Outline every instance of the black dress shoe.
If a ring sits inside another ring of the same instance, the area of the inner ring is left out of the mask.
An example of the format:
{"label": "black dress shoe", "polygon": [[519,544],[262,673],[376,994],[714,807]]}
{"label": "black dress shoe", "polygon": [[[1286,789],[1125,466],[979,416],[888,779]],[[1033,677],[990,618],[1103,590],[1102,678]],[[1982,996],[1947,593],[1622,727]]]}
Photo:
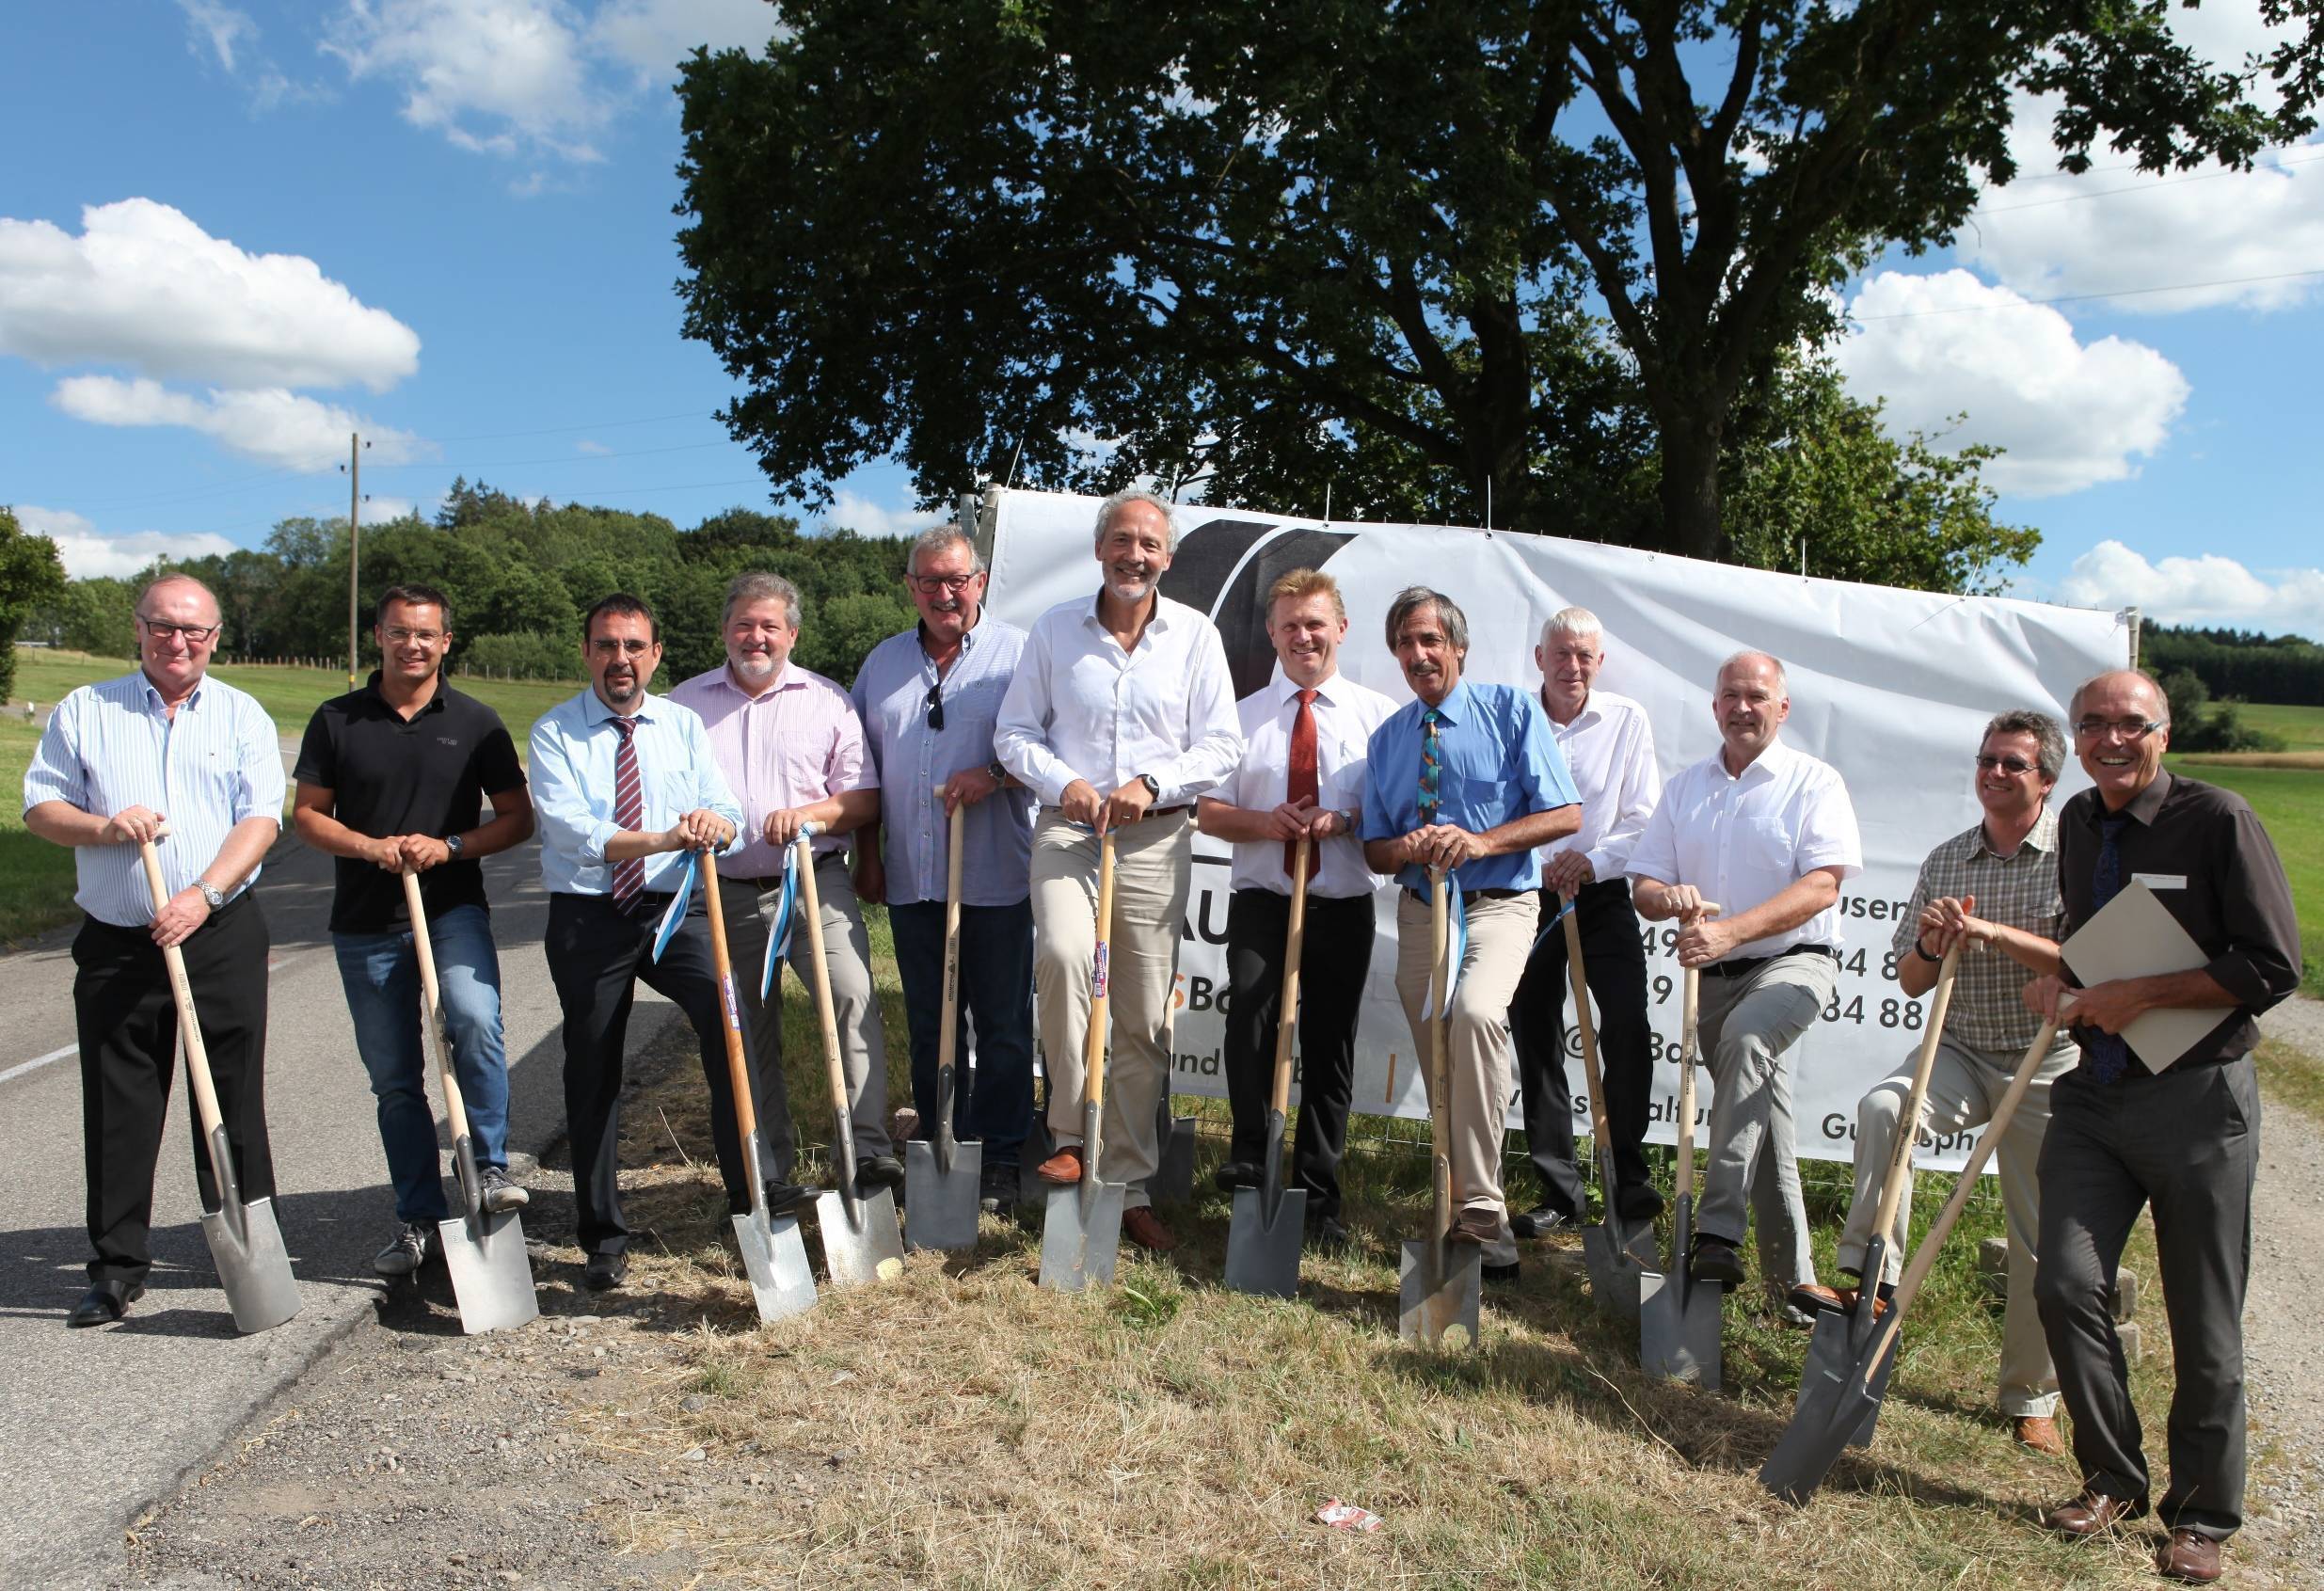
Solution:
{"label": "black dress shoe", "polygon": [[1219,1166],[1214,1175],[1215,1185],[1219,1191],[1231,1194],[1241,1188],[1257,1188],[1263,1185],[1264,1173],[1260,1166],[1252,1162],[1230,1161]]}
{"label": "black dress shoe", "polygon": [[1021,1185],[1021,1169],[1018,1163],[988,1164],[981,1169],[979,1178],[979,1202],[980,1210],[986,1213],[996,1213],[1014,1206],[1019,1201]]}
{"label": "black dress shoe", "polygon": [[1744,1276],[1744,1267],[1736,1244],[1708,1233],[1697,1233],[1689,1262],[1689,1275],[1693,1281],[1714,1282],[1728,1290],[1740,1285]]}
{"label": "black dress shoe", "polygon": [[1544,1204],[1510,1218],[1510,1230],[1520,1239],[1536,1239],[1572,1228],[1576,1224],[1574,1218],[1566,1213]]}
{"label": "black dress shoe", "polygon": [[1616,1207],[1625,1221],[1645,1222],[1654,1220],[1663,1210],[1665,1201],[1658,1189],[1651,1185],[1643,1184],[1622,1188],[1616,1193]]}
{"label": "black dress shoe", "polygon": [[625,1280],[628,1268],[626,1252],[594,1253],[587,1258],[584,1279],[587,1288],[593,1292],[607,1292],[620,1286]]}
{"label": "black dress shoe", "polygon": [[110,1324],[122,1318],[130,1306],[143,1297],[146,1287],[142,1281],[128,1281],[116,1279],[93,1284],[66,1320],[69,1328],[80,1328]]}
{"label": "black dress shoe", "polygon": [[779,1217],[787,1214],[812,1198],[818,1190],[811,1185],[795,1184],[778,1179],[772,1179],[765,1185],[765,1198],[770,1217]]}
{"label": "black dress shoe", "polygon": [[1306,1224],[1303,1242],[1307,1248],[1331,1253],[1345,1252],[1352,1246],[1352,1238],[1348,1228],[1337,1217],[1322,1216],[1310,1220]]}
{"label": "black dress shoe", "polygon": [[902,1162],[893,1155],[872,1155],[859,1158],[856,1169],[856,1182],[859,1191],[900,1188],[906,1180]]}

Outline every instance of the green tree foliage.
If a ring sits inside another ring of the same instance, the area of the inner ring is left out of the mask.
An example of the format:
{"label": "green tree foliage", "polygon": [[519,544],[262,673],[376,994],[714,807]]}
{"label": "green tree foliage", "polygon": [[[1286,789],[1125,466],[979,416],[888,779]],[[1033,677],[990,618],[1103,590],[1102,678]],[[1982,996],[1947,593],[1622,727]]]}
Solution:
{"label": "green tree foliage", "polygon": [[132,613],[139,581],[94,577],[66,581],[52,597],[36,606],[27,616],[20,632],[24,639],[42,641],[53,646],[116,658],[135,656],[136,642]]}
{"label": "green tree foliage", "polygon": [[23,625],[40,605],[54,598],[65,586],[63,569],[54,542],[47,537],[24,532],[12,508],[0,505],[0,703],[10,698],[15,676],[15,644]]}
{"label": "green tree foliage", "polygon": [[2268,636],[2232,629],[2184,628],[2149,624],[2141,628],[2141,660],[2150,668],[2165,673],[2181,669],[2199,676],[2213,696],[2270,704],[2324,706],[2324,646],[2300,635]]}
{"label": "green tree foliage", "polygon": [[1936,590],[1992,595],[2001,589],[2004,566],[2023,564],[2039,546],[2039,533],[1993,519],[1993,494],[1981,485],[1980,470],[2000,450],[1979,444],[1951,454],[1936,452],[1917,430],[1900,443],[1882,426],[1881,406],[1850,399],[1828,361],[1787,359],[1762,391],[1739,408],[1742,438],[1728,453],[1725,504],[1733,558],[1740,562],[1834,578]]}
{"label": "green tree foliage", "polygon": [[2214,702],[2205,681],[2191,671],[2181,669],[2162,674],[2158,682],[2166,696],[2170,713],[2172,750],[2183,752],[2232,752],[2283,750],[2283,738],[2242,722],[2235,701]]}
{"label": "green tree foliage", "polygon": [[[1361,514],[1472,523],[1562,529],[1720,557],[1731,411],[1797,345],[1832,330],[1830,291],[1889,242],[1916,250],[1948,242],[1988,180],[2014,175],[2005,134],[2020,90],[2055,94],[2055,135],[2077,169],[2102,140],[2150,170],[2212,154],[2245,160],[2273,133],[2229,73],[2211,72],[2169,36],[2165,0],[1598,0],[1550,6],[1509,0],[793,0],[764,58],[698,53],[682,73],[684,322],[748,388],[724,416],[786,496],[819,504],[852,467],[895,453],[931,505],[980,476],[1070,487],[1212,473],[1231,496]],[[1584,311],[1589,293],[1610,323],[1611,342]]]}

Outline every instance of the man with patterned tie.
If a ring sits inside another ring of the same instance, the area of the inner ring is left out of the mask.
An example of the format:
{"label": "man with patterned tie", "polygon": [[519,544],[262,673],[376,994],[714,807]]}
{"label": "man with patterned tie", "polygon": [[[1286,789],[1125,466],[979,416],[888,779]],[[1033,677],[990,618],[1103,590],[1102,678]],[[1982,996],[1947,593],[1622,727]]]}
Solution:
{"label": "man with patterned tie", "polygon": [[1329,574],[1304,567],[1282,576],[1269,589],[1266,629],[1281,667],[1276,679],[1236,704],[1246,754],[1218,791],[1197,802],[1201,832],[1234,843],[1227,927],[1228,995],[1224,1061],[1234,1126],[1229,1158],[1217,1174],[1221,1190],[1260,1185],[1287,942],[1294,856],[1300,835],[1311,838],[1298,1012],[1300,1099],[1290,1184],[1307,1190],[1307,1241],[1327,1248],[1345,1244],[1338,1174],[1353,1088],[1354,1036],[1374,943],[1376,882],[1352,834],[1361,805],[1368,737],[1394,709],[1393,702],[1341,676],[1335,660],[1348,624],[1338,585]]}
{"label": "man with patterned tie", "polygon": [[[2202,1584],[2221,1575],[2221,1545],[2241,1523],[2246,1424],[2241,1326],[2251,1249],[2251,1196],[2257,1169],[2260,1104],[2251,1052],[2259,1036],[2255,1017],[2296,989],[2303,967],[2290,887],[2268,835],[2241,796],[2163,771],[2170,728],[2168,702],[2152,678],[2128,669],[2096,676],[2076,692],[2069,713],[2081,765],[2095,786],[2069,800],[2060,817],[2060,873],[2068,938],[2132,882],[2145,883],[2208,960],[2200,969],[2073,987],[2070,978],[2046,975],[2027,985],[2026,1004],[2044,1016],[2064,1011],[2081,1043],[2081,1063],[2052,1085],[2050,1124],[2037,1170],[2042,1202],[2035,1296],[2071,1422],[2073,1453],[2084,1477],[2079,1496],[2047,1513],[2049,1527],[2075,1537],[2097,1536],[2148,1509],[2149,1473],[2109,1300],[2123,1247],[2142,1207],[2151,1204],[2173,1343],[2174,1389],[2169,1422],[2170,1485],[2157,1510],[2169,1533],[2157,1556],[2163,1576]],[[2122,1036],[2141,1014],[2164,1008],[2216,1011],[2219,1023],[2168,1066],[2153,1071]]]}
{"label": "man with patterned tie", "polygon": [[[680,1006],[695,1031],[710,1096],[713,1137],[731,1212],[746,1212],[753,1203],[728,1076],[722,1004],[699,892],[679,905],[680,918],[658,962],[653,955],[659,928],[687,876],[677,852],[732,850],[742,810],[717,770],[706,728],[693,711],[646,692],[662,655],[658,622],[643,600],[618,593],[601,599],[584,618],[585,657],[592,687],[542,715],[530,733],[530,771],[542,850],[543,883],[551,895],[544,948],[564,1015],[564,1082],[573,1158],[579,1243],[586,1257],[586,1283],[595,1292],[616,1287],[625,1276],[628,1236],[618,1196],[617,1113],[627,1026],[638,979]],[[745,1057],[754,1098],[765,1097],[755,1060]]]}
{"label": "man with patterned tie", "polygon": [[1483,1274],[1489,1281],[1514,1279],[1519,1265],[1501,1183],[1502,1150],[1514,1066],[1508,1011],[1536,931],[1541,877],[1540,848],[1579,830],[1580,801],[1545,714],[1532,692],[1513,686],[1470,683],[1461,676],[1470,644],[1464,613],[1452,599],[1423,585],[1402,591],[1388,613],[1386,637],[1416,698],[1385,720],[1370,738],[1359,832],[1370,867],[1399,882],[1397,989],[1420,1056],[1429,1054],[1427,1006],[1432,978],[1430,870],[1446,868],[1467,923],[1447,1009],[1455,1242],[1480,1245]]}

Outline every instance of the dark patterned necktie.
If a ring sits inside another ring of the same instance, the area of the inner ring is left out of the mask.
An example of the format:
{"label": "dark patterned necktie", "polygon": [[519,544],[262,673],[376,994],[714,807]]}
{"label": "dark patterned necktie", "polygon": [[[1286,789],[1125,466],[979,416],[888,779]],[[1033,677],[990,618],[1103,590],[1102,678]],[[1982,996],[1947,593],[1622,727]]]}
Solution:
{"label": "dark patterned necktie", "polygon": [[1436,823],[1440,798],[1440,782],[1439,709],[1433,707],[1425,709],[1422,717],[1421,772],[1418,803],[1420,827]]}
{"label": "dark patterned necktie", "polygon": [[[624,832],[641,832],[645,826],[641,778],[632,741],[637,723],[633,718],[615,717],[611,721],[619,738],[615,759],[615,797],[613,817],[617,827]],[[642,893],[646,873],[643,857],[613,863],[612,897],[615,906],[625,914],[630,913]]]}
{"label": "dark patterned necktie", "polygon": [[[1290,736],[1286,798],[1290,804],[1315,803],[1319,795],[1319,775],[1317,732],[1312,705],[1318,692],[1303,688],[1297,692],[1298,706]],[[1287,877],[1296,874],[1297,840],[1283,841],[1284,867]]]}
{"label": "dark patterned necktie", "polygon": [[[2101,818],[2100,824],[2102,842],[2093,875],[2092,891],[2093,915],[2104,908],[2123,887],[2119,836],[2129,820],[2126,814]],[[2130,1058],[2127,1045],[2120,1036],[2090,1028],[2079,1034],[2083,1054],[2093,1081],[2111,1084],[2125,1074]]]}

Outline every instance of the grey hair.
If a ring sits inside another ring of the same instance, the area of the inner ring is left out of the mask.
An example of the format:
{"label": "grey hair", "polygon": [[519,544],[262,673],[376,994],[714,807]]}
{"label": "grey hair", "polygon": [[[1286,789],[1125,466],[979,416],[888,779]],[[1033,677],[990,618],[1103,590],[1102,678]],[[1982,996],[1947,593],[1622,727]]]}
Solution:
{"label": "grey hair", "polygon": [[158,588],[167,584],[181,583],[190,584],[199,590],[208,598],[214,613],[219,614],[222,621],[222,607],[216,595],[205,582],[189,573],[170,572],[155,576],[142,586],[133,603],[133,613],[143,610],[148,597]]}
{"label": "grey hair", "polygon": [[2085,679],[2075,689],[2068,702],[2068,720],[2078,720],[2082,697],[2093,687],[2114,677],[2127,676],[2141,680],[2149,688],[2156,704],[2156,721],[2166,727],[2171,724],[2170,707],[2167,693],[2155,676],[2141,668],[2104,670]]}
{"label": "grey hair", "polygon": [[2061,773],[2067,750],[2063,728],[2056,718],[2036,710],[2020,708],[2005,710],[1990,719],[1981,739],[1981,747],[1996,734],[2027,734],[2037,740],[2037,765],[2045,781],[2055,783]]}
{"label": "grey hair", "polygon": [[967,547],[971,564],[970,575],[984,573],[985,565],[973,539],[955,523],[947,522],[932,527],[916,537],[907,549],[904,573],[909,577],[917,576],[917,562],[923,554],[939,553],[957,544]]}
{"label": "grey hair", "polygon": [[1545,646],[1552,633],[1563,632],[1584,640],[1602,637],[1603,624],[1592,611],[1579,606],[1568,606],[1551,615],[1544,625],[1541,634],[1541,642]]}
{"label": "grey hair", "polygon": [[1450,644],[1455,651],[1465,656],[1469,649],[1469,633],[1465,614],[1449,597],[1425,586],[1414,585],[1400,592],[1389,609],[1386,628],[1387,643],[1392,652],[1395,647],[1398,634],[1407,620],[1421,608],[1432,606]]}
{"label": "grey hair", "polygon": [[1777,689],[1788,695],[1788,674],[1781,660],[1763,650],[1746,648],[1731,654],[1722,661],[1714,676],[1714,695],[1717,682],[1730,668],[1746,661],[1762,660],[1772,666],[1775,674]]}
{"label": "grey hair", "polygon": [[1093,534],[1093,546],[1101,546],[1112,518],[1123,509],[1135,503],[1146,503],[1159,511],[1165,521],[1166,533],[1165,553],[1173,553],[1179,532],[1178,517],[1173,504],[1150,488],[1130,487],[1114,493],[1102,502],[1097,512]]}
{"label": "grey hair", "polygon": [[752,571],[736,576],[727,587],[721,625],[730,622],[736,608],[772,599],[783,602],[789,628],[794,633],[799,629],[801,619],[801,594],[795,584],[783,577],[769,572]]}

